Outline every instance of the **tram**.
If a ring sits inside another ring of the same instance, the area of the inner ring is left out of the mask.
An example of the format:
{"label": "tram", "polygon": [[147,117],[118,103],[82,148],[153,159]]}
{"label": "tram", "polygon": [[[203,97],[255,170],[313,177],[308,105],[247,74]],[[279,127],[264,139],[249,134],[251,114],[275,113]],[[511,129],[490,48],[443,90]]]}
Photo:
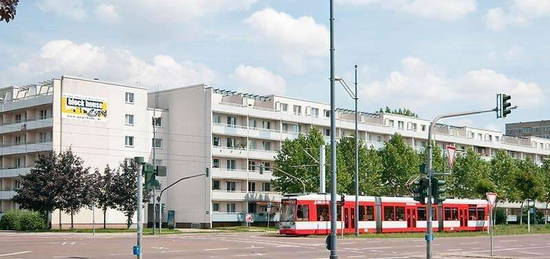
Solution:
{"label": "tram", "polygon": [[[404,197],[385,197],[359,196],[359,216],[358,227],[360,233],[420,232],[426,231],[426,206],[410,198]],[[286,195],[281,202],[282,207],[279,228],[280,234],[293,235],[318,235],[330,233],[330,194],[308,194],[304,195]],[[441,229],[445,231],[477,231],[486,230],[488,225],[489,205],[486,200],[474,199],[447,199],[441,204],[433,204],[433,228],[435,232]],[[344,202],[338,202],[337,217],[337,233],[355,233],[355,196],[345,195],[343,198]]]}

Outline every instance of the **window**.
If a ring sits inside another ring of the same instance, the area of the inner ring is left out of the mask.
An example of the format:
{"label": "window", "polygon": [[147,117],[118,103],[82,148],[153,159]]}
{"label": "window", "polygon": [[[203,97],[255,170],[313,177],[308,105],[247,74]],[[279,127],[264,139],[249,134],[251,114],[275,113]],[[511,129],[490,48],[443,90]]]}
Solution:
{"label": "window", "polygon": [[384,209],[384,220],[387,221],[404,221],[405,217],[405,211],[404,207],[398,206],[385,206]]}
{"label": "window", "polygon": [[477,219],[482,221],[485,220],[485,209],[483,208],[477,208]]}
{"label": "window", "polygon": [[324,130],[325,136],[330,136],[330,129],[326,129]]}
{"label": "window", "polygon": [[155,165],[163,165],[163,160],[161,159],[156,159],[155,161]]}
{"label": "window", "polygon": [[268,182],[266,183],[262,183],[262,190],[266,192],[272,191],[271,190],[270,183]]}
{"label": "window", "polygon": [[125,102],[128,104],[133,104],[134,102],[134,93],[128,92],[126,92],[125,95]]}
{"label": "window", "polygon": [[426,208],[424,207],[418,207],[417,209],[418,217],[418,221],[426,221]]}
{"label": "window", "polygon": [[217,203],[213,203],[213,210],[214,212],[218,212],[219,210],[219,204]]}
{"label": "window", "polygon": [[227,138],[226,144],[227,148],[234,148],[235,146],[235,139],[233,138]]}
{"label": "window", "polygon": [[288,104],[284,103],[279,104],[281,105],[281,111],[285,111],[284,112],[288,111]]}
{"label": "window", "polygon": [[269,121],[262,121],[262,125],[264,129],[271,129],[271,125]]}
{"label": "window", "polygon": [[256,190],[256,183],[254,182],[248,182],[248,191],[251,192],[255,192]]}
{"label": "window", "polygon": [[229,160],[225,161],[227,162],[226,166],[227,170],[236,170],[236,160]]}
{"label": "window", "polygon": [[421,131],[424,131],[422,132],[426,131],[426,125],[421,125]]}
{"label": "window", "polygon": [[15,117],[15,121],[16,123],[20,123],[22,120],[22,115],[20,114],[16,114]]}
{"label": "window", "polygon": [[392,127],[394,127],[394,120],[387,119],[386,121],[386,125]]}
{"label": "window", "polygon": [[228,116],[227,119],[227,125],[230,127],[236,127],[237,121],[236,117],[234,117]]}
{"label": "window", "polygon": [[317,108],[311,108],[311,116],[314,117],[318,117],[319,115],[319,109]]}
{"label": "window", "polygon": [[226,211],[229,212],[236,212],[236,208],[235,203],[229,203],[227,204],[226,205]]}
{"label": "window", "polygon": [[404,122],[402,121],[398,121],[398,129],[399,129],[403,130],[404,128]]}
{"label": "window", "polygon": [[47,132],[40,132],[39,135],[39,142],[42,143],[47,142],[48,140],[47,136],[48,136]]}
{"label": "window", "polygon": [[263,144],[262,142],[264,150],[271,150],[271,142],[265,141],[263,141]]}
{"label": "window", "polygon": [[213,123],[216,124],[221,124],[221,116],[219,115],[213,115]]}
{"label": "window", "polygon": [[24,165],[24,158],[22,157],[17,157],[15,161],[15,167],[18,168],[22,168]]}
{"label": "window", "polygon": [[270,162],[264,162],[263,165],[265,171],[270,171],[271,170],[270,166]]}
{"label": "window", "polygon": [[220,137],[216,136],[214,136],[213,139],[213,146],[219,147],[220,145]]}
{"label": "window", "polygon": [[455,221],[458,220],[458,209],[456,208],[451,208],[447,207],[445,208],[444,209],[444,220],[451,220]]}
{"label": "window", "polygon": [[282,123],[282,131],[284,132],[288,132],[289,130],[289,124],[287,123]]}
{"label": "window", "polygon": [[226,190],[230,192],[234,192],[236,189],[236,183],[234,182],[227,182],[226,185]]}
{"label": "window", "polygon": [[39,116],[40,120],[46,119],[47,117],[47,110],[40,110],[39,112]]}
{"label": "window", "polygon": [[299,205],[297,206],[296,221],[308,221],[309,219],[309,209],[308,205]]}
{"label": "window", "polygon": [[17,145],[22,144],[23,140],[22,142],[22,136],[16,136],[15,139],[15,144]]}
{"label": "window", "polygon": [[152,144],[154,148],[162,148],[162,139],[157,138],[153,138],[152,140]]}
{"label": "window", "polygon": [[399,221],[404,221],[405,219],[405,208],[403,207],[396,207],[396,220]]}
{"label": "window", "polygon": [[133,147],[134,145],[134,137],[132,136],[125,136],[125,146],[129,147]]}
{"label": "window", "polygon": [[220,168],[220,160],[218,159],[213,159],[213,168]]}
{"label": "window", "polygon": [[152,125],[156,127],[162,127],[162,118],[160,117],[153,117],[152,120]]}
{"label": "window", "polygon": [[212,183],[212,189],[215,190],[220,190],[220,184],[219,180],[213,180]]}
{"label": "window", "polygon": [[249,122],[249,127],[252,128],[257,128],[257,120],[255,119],[250,119]]}
{"label": "window", "polygon": [[374,221],[374,207],[372,206],[360,206],[359,209],[359,220],[362,221]]}
{"label": "window", "polygon": [[256,162],[254,161],[248,161],[248,170],[251,171],[255,171],[256,169]]}
{"label": "window", "polygon": [[324,110],[324,115],[325,117],[330,118],[331,111],[329,110]]}
{"label": "window", "polygon": [[295,115],[301,115],[301,106],[297,105],[294,105],[293,107],[293,111]]}
{"label": "window", "polygon": [[129,126],[133,126],[134,124],[134,115],[128,114],[126,114],[125,117],[125,125]]}
{"label": "window", "polygon": [[329,221],[329,206],[327,205],[317,205],[317,221]]}

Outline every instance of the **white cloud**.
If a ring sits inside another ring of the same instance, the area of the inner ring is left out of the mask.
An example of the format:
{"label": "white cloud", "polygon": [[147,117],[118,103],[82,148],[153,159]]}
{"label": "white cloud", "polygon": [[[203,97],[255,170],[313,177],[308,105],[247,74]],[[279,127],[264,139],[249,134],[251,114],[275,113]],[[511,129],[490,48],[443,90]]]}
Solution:
{"label": "white cloud", "polygon": [[110,4],[99,4],[96,10],[96,14],[99,19],[104,21],[111,22],[115,22],[119,20],[119,16],[114,6]]}
{"label": "white cloud", "polygon": [[221,12],[247,9],[258,1],[256,0],[111,0],[110,2],[116,6],[120,10],[126,10],[126,15],[134,16],[136,14],[146,20],[157,22],[173,22],[188,21],[192,19],[209,15],[214,15]]}
{"label": "white cloud", "polygon": [[42,0],[37,3],[37,5],[42,12],[52,13],[59,16],[66,17],[76,20],[81,20],[86,16],[86,12],[84,8],[82,0]]}
{"label": "white cloud", "polygon": [[407,57],[401,61],[401,69],[390,73],[386,79],[372,82],[361,88],[361,92],[365,102],[374,104],[378,107],[390,106],[411,108],[420,113],[433,113],[432,107],[449,107],[453,106],[472,107],[489,107],[495,104],[495,97],[497,93],[507,93],[513,96],[513,104],[526,109],[541,107],[545,98],[543,88],[534,82],[526,82],[508,77],[489,69],[472,70],[455,77],[451,77],[434,67],[415,57]]}
{"label": "white cloud", "polygon": [[298,68],[303,67],[304,59],[310,57],[320,57],[328,54],[329,46],[329,33],[326,26],[316,23],[312,16],[306,16],[295,18],[286,13],[267,8],[256,12],[249,17],[245,21],[264,41],[277,47],[281,51],[283,60],[288,64]]}
{"label": "white cloud", "polygon": [[234,73],[234,77],[242,87],[239,88],[243,90],[257,93],[281,95],[285,93],[286,89],[286,82],[284,78],[269,71],[262,67],[256,67],[244,65],[239,65],[236,69]]}
{"label": "white cloud", "polygon": [[447,21],[453,21],[461,18],[471,13],[476,11],[477,5],[477,0],[397,0],[338,0],[338,3],[343,4],[348,4],[358,6],[376,5],[386,9],[398,11],[425,18]]}
{"label": "white cloud", "polygon": [[538,18],[550,16],[550,1],[546,0],[515,0],[508,6],[502,9],[501,7],[490,9],[485,16],[486,25],[489,29],[497,31],[505,29],[509,27],[526,26],[533,20]]}
{"label": "white cloud", "polygon": [[177,62],[171,56],[160,55],[154,56],[151,61],[146,61],[134,56],[130,52],[125,50],[107,49],[86,43],[79,44],[66,40],[55,40],[47,43],[42,47],[40,53],[33,58],[19,63],[8,69],[4,73],[0,72],[0,78],[7,81],[5,83],[37,81],[59,76],[63,74],[73,75],[132,84],[138,83],[148,86],[161,84],[165,87],[202,83],[208,83],[216,80],[216,73],[206,66],[189,62]]}

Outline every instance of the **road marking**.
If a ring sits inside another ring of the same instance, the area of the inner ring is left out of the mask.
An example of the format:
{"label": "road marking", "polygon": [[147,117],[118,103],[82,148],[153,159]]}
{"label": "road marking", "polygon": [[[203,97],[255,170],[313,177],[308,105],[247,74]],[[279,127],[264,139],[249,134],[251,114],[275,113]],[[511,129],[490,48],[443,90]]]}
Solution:
{"label": "road marking", "polygon": [[446,250],[452,252],[455,251],[461,251],[464,249],[457,248],[455,249],[448,249]]}
{"label": "road marking", "polygon": [[204,249],[204,251],[218,251],[227,250],[230,248],[213,248],[209,249]]}
{"label": "road marking", "polygon": [[0,257],[5,257],[9,256],[18,255],[22,254],[31,253],[31,251],[20,251],[22,252],[17,252],[5,254],[0,254]]}

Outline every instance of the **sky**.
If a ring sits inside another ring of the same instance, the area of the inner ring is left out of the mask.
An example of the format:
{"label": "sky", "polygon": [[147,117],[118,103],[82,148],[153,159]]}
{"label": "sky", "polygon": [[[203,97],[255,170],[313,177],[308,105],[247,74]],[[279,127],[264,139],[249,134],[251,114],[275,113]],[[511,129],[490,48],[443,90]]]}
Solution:
{"label": "sky", "polygon": [[[213,87],[249,92],[264,95],[275,94],[329,103],[329,0],[21,0],[15,21],[0,24],[0,86],[23,85],[67,75],[145,86],[152,90],[173,88],[204,82]],[[335,74],[353,85],[353,67],[358,64],[359,106],[361,110],[372,112],[384,107],[410,109],[426,119],[445,113],[494,108],[497,93],[512,94],[512,104],[520,106],[506,119],[497,120],[495,114],[484,114],[447,121],[456,125],[498,130],[504,130],[504,123],[549,119],[550,99],[550,0],[335,0]],[[353,101],[342,88],[337,88],[336,102],[338,107],[353,108]]]}

